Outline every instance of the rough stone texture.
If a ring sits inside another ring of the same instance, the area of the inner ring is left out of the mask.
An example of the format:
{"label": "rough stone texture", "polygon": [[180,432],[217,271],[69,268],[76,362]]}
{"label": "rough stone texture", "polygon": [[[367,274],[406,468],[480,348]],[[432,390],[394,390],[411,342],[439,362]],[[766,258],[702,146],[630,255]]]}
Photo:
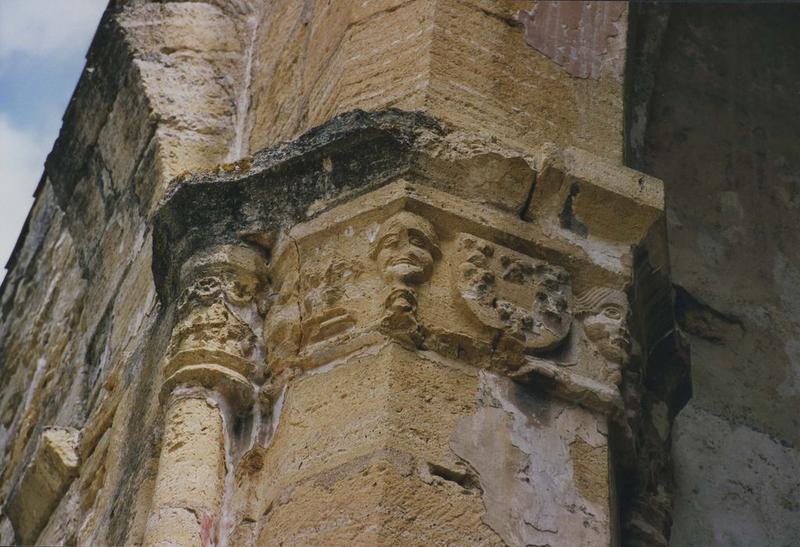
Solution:
{"label": "rough stone texture", "polygon": [[204,523],[212,520],[220,509],[224,470],[223,422],[218,407],[201,394],[197,396],[184,396],[172,401],[166,411],[163,445],[159,465],[158,485],[153,496],[151,514],[148,520],[146,534],[148,545],[170,545],[176,542],[187,545],[205,543],[210,538],[202,536]]}
{"label": "rough stone texture", "polygon": [[[342,4],[286,1],[268,3],[262,11],[253,50],[253,93],[250,146],[251,151],[293,138],[337,114],[355,109],[376,110],[392,107],[424,111],[448,125],[487,135],[518,149],[529,150],[547,142],[575,145],[620,162],[622,150],[622,78],[619,69],[601,70],[596,79],[575,78],[525,42],[524,29],[514,16],[533,7],[533,2],[510,0],[491,2],[480,0],[391,0]],[[612,63],[619,68],[624,60],[625,27],[623,15],[616,16]],[[552,7],[551,11],[569,11],[568,2]],[[593,45],[583,48],[587,55],[594,56]]]}
{"label": "rough stone texture", "polygon": [[604,72],[608,72],[617,77],[621,77],[624,65],[625,35],[621,30],[625,28],[623,16],[627,3],[618,1],[600,2],[538,2],[530,12],[522,12],[516,17],[525,26],[525,39],[528,44],[563,66],[568,73],[576,77],[599,79]]}
{"label": "rough stone texture", "polygon": [[530,393],[507,381],[482,373],[481,380],[480,409],[470,417],[462,418],[453,439],[453,450],[473,467],[480,477],[486,511],[485,521],[500,535],[507,545],[528,545],[557,544],[602,545],[611,544],[615,531],[610,522],[609,508],[616,502],[611,499],[608,472],[609,458],[605,417],[594,416],[589,412],[552,400],[544,393]]}
{"label": "rough stone texture", "polygon": [[679,434],[672,441],[678,487],[673,545],[794,545],[800,541],[797,485],[800,475],[797,461],[800,438],[800,360],[797,349],[800,307],[796,286],[800,280],[797,227],[800,160],[797,153],[799,44],[795,30],[800,19],[796,6],[673,6],[669,9],[640,7],[631,25],[643,38],[635,47],[647,53],[630,79],[651,84],[636,88],[629,107],[635,109],[631,157],[636,166],[665,180],[672,279],[676,285],[679,322],[691,346],[693,399],[677,420]]}
{"label": "rough stone texture", "polygon": [[[468,471],[451,452],[447,443],[459,416],[475,407],[476,373],[451,366],[435,358],[421,358],[391,343],[292,383],[284,396],[278,427],[258,469],[236,477],[244,487],[240,495],[250,519],[257,523],[258,544],[304,543],[325,544],[368,543],[392,545],[398,542],[496,544],[500,543],[491,528],[481,523],[482,505],[477,484],[459,483],[447,473],[470,476]],[[346,423],[341,423],[341,416],[349,416]]]}
{"label": "rough stone texture", "polygon": [[800,456],[797,451],[783,446],[769,436],[742,425],[735,424],[707,412],[691,404],[679,414],[674,431],[674,458],[680,465],[676,466],[677,500],[671,545],[792,546],[800,536],[800,477],[797,472],[800,467]]}
{"label": "rough stone texture", "polygon": [[[797,331],[795,237],[783,225],[796,209],[793,155],[796,59],[791,8],[730,8],[725,20],[711,7],[653,8],[654,17],[638,19],[648,8],[592,3],[455,0],[333,3],[280,1],[136,2],[112,2],[102,21],[0,293],[0,544],[23,539],[48,544],[155,544],[179,540],[204,544],[595,544],[666,545],[671,527],[675,544],[797,544],[797,415],[798,396],[792,342]],[[78,469],[59,476],[30,527],[14,513],[16,500],[26,500],[40,438],[54,427],[76,429]],[[628,56],[627,158],[632,166],[668,179],[669,223],[662,216],[664,194],[659,180],[622,166],[623,82],[628,9],[634,13],[634,42],[646,35],[642,58]],[[672,435],[671,422],[688,397],[685,335],[691,343],[695,394]],[[677,462],[675,525],[672,521],[672,458]],[[674,329],[673,297],[682,327]]]}
{"label": "rough stone texture", "polygon": [[79,459],[76,449],[78,433],[75,429],[50,428],[43,433],[30,462],[24,472],[19,482],[12,492],[7,505],[8,515],[21,543],[33,543],[49,519],[50,515],[71,481],[78,473]]}

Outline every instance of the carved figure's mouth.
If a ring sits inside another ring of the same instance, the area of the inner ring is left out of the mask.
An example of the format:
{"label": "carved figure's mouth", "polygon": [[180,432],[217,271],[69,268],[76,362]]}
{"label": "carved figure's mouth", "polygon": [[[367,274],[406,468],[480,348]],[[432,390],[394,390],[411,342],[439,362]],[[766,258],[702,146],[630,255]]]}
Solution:
{"label": "carved figure's mouth", "polygon": [[549,319],[554,321],[561,322],[562,318],[562,315],[560,311],[556,309],[547,307],[543,311],[544,316]]}
{"label": "carved figure's mouth", "polygon": [[402,266],[421,267],[418,261],[413,259],[409,257],[397,257],[389,262],[389,266]]}
{"label": "carved figure's mouth", "polygon": [[631,344],[629,336],[623,334],[623,335],[612,336],[609,341],[611,345],[625,351],[629,351]]}

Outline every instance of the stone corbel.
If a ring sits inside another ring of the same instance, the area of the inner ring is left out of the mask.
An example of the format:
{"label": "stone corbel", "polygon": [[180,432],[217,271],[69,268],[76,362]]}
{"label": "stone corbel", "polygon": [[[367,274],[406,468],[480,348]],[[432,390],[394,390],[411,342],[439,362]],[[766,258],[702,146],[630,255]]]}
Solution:
{"label": "stone corbel", "polygon": [[72,481],[78,474],[80,460],[77,449],[78,441],[78,431],[72,428],[50,427],[42,433],[31,459],[10,497],[4,510],[13,524],[17,540],[21,544],[34,544],[48,520]]}
{"label": "stone corbel", "polygon": [[659,179],[626,167],[622,167],[577,148],[569,147],[563,149],[548,145],[539,150],[536,161],[537,167],[536,181],[530,200],[522,214],[525,219],[546,227],[549,232],[568,232],[583,238],[589,237],[596,241],[616,242],[637,245],[644,241],[649,231],[663,215],[664,205],[663,184]]}
{"label": "stone corbel", "polygon": [[426,186],[397,181],[295,226],[275,246],[271,274],[278,290],[265,322],[265,338],[273,371],[314,368],[373,343],[382,335],[413,348],[436,351],[448,357],[495,370],[524,383],[536,383],[560,397],[605,414],[619,413],[622,403],[620,392],[621,370],[629,361],[632,347],[627,325],[629,312],[626,289],[632,283],[631,243],[611,241],[599,261],[586,251],[586,242],[569,232],[546,235],[541,222],[527,222]]}

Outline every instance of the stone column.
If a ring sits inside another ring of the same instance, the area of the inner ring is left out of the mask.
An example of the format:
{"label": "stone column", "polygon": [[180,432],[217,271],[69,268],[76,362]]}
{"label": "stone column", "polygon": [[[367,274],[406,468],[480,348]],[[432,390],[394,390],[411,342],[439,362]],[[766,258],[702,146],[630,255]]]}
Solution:
{"label": "stone column", "polygon": [[215,545],[226,527],[224,505],[229,492],[234,463],[232,441],[233,421],[253,405],[255,388],[252,382],[260,365],[260,352],[253,326],[260,322],[254,299],[263,279],[263,258],[256,252],[245,248],[224,246],[195,255],[182,269],[180,277],[183,289],[177,308],[178,320],[173,330],[164,367],[165,380],[161,392],[161,399],[165,409],[165,421],[157,479],[145,536],[146,545]]}

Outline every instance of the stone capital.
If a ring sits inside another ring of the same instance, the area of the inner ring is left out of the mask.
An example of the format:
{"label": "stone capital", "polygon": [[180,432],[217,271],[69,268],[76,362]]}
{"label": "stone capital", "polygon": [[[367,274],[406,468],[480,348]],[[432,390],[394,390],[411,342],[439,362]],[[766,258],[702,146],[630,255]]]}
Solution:
{"label": "stone capital", "polygon": [[246,408],[252,405],[254,388],[252,382],[263,368],[259,337],[256,331],[260,325],[259,297],[263,293],[266,274],[264,258],[260,251],[242,246],[221,245],[198,251],[181,266],[179,277],[180,282],[175,305],[176,320],[164,361],[164,382],[161,395],[165,399],[176,387],[204,387],[226,395],[238,407]]}
{"label": "stone capital", "polygon": [[[664,218],[661,182],[574,148],[545,147],[528,157],[475,136],[454,135],[420,113],[348,113],[286,145],[257,155],[241,170],[203,173],[181,183],[155,216],[154,273],[161,300],[174,303],[176,323],[165,363],[165,397],[181,386],[197,386],[225,396],[254,425],[246,454],[228,462],[227,476],[237,475],[241,517],[230,536],[259,543],[272,533],[288,542],[302,541],[303,532],[291,532],[304,514],[323,527],[331,511],[358,520],[364,500],[384,504],[388,516],[376,519],[375,530],[389,530],[406,510],[400,491],[428,492],[464,515],[479,514],[492,528],[463,523],[481,541],[543,543],[556,531],[580,544],[612,543],[616,505],[609,428],[631,446],[642,361],[640,325],[632,320],[642,306],[634,298],[651,236]],[[369,494],[353,498],[345,484],[374,484]],[[251,526],[269,513],[269,527]],[[502,195],[489,195],[481,188],[502,188]],[[181,423],[177,409],[169,415],[175,424]],[[415,505],[414,514],[424,520],[424,509]],[[229,444],[233,432],[220,428]],[[518,501],[504,506],[506,493]],[[541,508],[521,515],[521,507]]]}
{"label": "stone capital", "polygon": [[583,238],[566,229],[559,233],[542,229],[550,219],[540,218],[538,224],[505,214],[431,187],[402,178],[291,227],[277,239],[270,267],[274,296],[263,326],[269,366],[276,375],[288,369],[311,370],[343,357],[384,337],[421,350],[430,350],[474,366],[506,374],[518,380],[546,386],[558,396],[603,412],[619,411],[621,370],[630,360],[632,341],[627,325],[629,308],[625,292],[632,282],[631,241],[605,241],[606,251],[600,258],[586,252]]}

